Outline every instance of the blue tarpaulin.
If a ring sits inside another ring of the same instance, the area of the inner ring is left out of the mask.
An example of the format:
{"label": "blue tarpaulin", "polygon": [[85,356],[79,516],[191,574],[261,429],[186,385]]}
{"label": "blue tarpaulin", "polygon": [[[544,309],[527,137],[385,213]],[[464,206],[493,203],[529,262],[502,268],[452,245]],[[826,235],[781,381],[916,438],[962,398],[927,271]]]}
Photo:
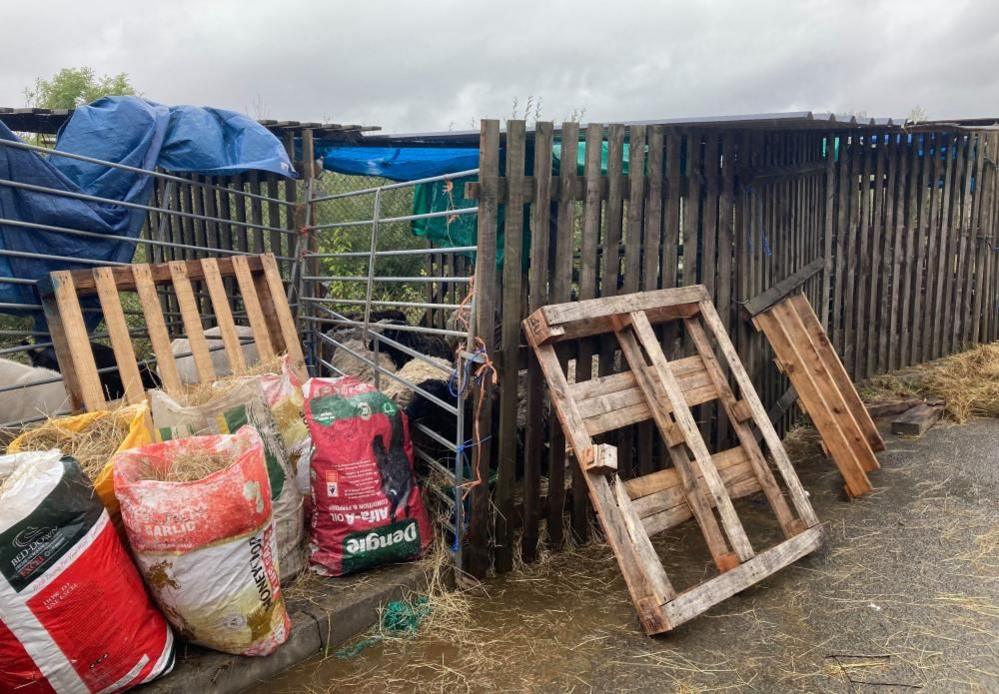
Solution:
{"label": "blue tarpaulin", "polygon": [[[189,106],[169,107],[135,97],[107,97],[76,109],[57,137],[56,150],[149,170],[159,167],[171,172],[228,175],[255,170],[291,177],[294,170],[279,139],[247,116],[230,111]],[[0,145],[0,248],[5,250],[110,262],[130,262],[137,244],[127,241],[70,235],[2,222],[8,220],[78,230],[104,235],[138,238],[147,213],[142,210],[2,185],[5,180],[132,203],[149,204],[155,177],[116,168]],[[88,268],[94,265],[63,260],[0,256],[0,277],[40,280],[54,270]],[[31,304],[39,301],[31,285],[0,282],[0,303]],[[0,139],[17,141],[17,137],[0,122]],[[6,314],[26,312],[1,308]]]}
{"label": "blue tarpaulin", "polygon": [[409,181],[478,168],[479,148],[452,148],[424,147],[406,148],[339,146],[335,145],[325,146],[320,144],[317,150],[323,161],[323,169],[349,175],[376,176],[396,181]]}

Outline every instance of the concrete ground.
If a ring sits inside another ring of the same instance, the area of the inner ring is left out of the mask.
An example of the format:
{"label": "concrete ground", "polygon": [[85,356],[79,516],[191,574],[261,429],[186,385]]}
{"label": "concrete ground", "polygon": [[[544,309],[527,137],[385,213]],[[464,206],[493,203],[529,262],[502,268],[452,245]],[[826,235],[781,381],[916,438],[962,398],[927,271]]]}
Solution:
{"label": "concrete ground", "polygon": [[[824,548],[662,637],[644,637],[609,549],[597,543],[562,553],[486,584],[483,592],[446,599],[415,638],[388,638],[356,653],[325,654],[251,689],[256,692],[534,691],[693,691],[950,692],[999,692],[999,420],[977,420],[963,426],[938,425],[917,441],[886,435],[888,450],[880,455],[882,470],[871,475],[877,491],[861,501],[846,502],[841,495],[842,482],[832,463],[820,456],[813,436],[800,435],[787,445],[828,533]],[[697,527],[690,522],[654,539],[668,571],[679,589],[703,579],[709,564]],[[777,539],[765,502],[752,498],[735,504],[758,548]]]}

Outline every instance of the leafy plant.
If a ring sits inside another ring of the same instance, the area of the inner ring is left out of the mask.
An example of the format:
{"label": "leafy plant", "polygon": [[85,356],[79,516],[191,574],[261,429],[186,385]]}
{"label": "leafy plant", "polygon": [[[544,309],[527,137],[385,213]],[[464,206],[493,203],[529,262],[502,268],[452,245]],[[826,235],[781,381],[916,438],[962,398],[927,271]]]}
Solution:
{"label": "leafy plant", "polygon": [[105,96],[116,95],[141,95],[131,83],[127,74],[123,72],[116,75],[107,75],[97,76],[92,68],[88,67],[64,68],[49,79],[37,78],[34,85],[24,90],[25,97],[29,106],[37,108],[62,109],[72,109]]}

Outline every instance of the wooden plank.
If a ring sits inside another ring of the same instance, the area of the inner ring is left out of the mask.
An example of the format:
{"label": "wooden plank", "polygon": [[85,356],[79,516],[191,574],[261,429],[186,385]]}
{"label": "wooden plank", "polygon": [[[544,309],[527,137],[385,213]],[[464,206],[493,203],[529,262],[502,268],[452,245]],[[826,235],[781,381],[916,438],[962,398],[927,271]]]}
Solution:
{"label": "wooden plank", "polygon": [[646,126],[636,125],[630,128],[629,153],[629,169],[630,173],[626,233],[624,248],[624,271],[621,278],[624,292],[631,293],[639,290],[642,271],[643,220],[645,211],[643,207],[645,192],[645,163]]}
{"label": "wooden plank", "polygon": [[904,142],[897,147],[897,185],[895,199],[895,210],[892,237],[893,245],[891,276],[891,294],[887,314],[889,323],[888,338],[888,353],[887,362],[889,370],[898,368],[900,352],[899,348],[900,320],[900,294],[902,282],[901,274],[904,254],[907,222],[905,216],[906,193],[909,173],[907,150]]}
{"label": "wooden plank", "polygon": [[266,254],[262,257],[263,275],[266,280],[272,299],[273,308],[284,344],[285,353],[289,356],[290,366],[295,373],[303,380],[308,376],[305,366],[305,361],[294,318],[287,300],[284,285],[276,259],[272,254]]}
{"label": "wooden plank", "polygon": [[[274,355],[281,355],[286,352],[281,325],[277,318],[277,311],[267,278],[260,273],[251,275],[255,291],[267,329],[268,336]],[[281,299],[286,300],[282,285],[279,295]],[[295,339],[297,343],[297,334]]]}
{"label": "wooden plank", "polygon": [[668,578],[661,562],[642,524],[620,479],[615,474],[612,478],[615,498],[632,545],[636,553],[645,576],[646,581],[659,604],[669,601],[676,597],[676,592]]}
{"label": "wooden plank", "polygon": [[817,258],[800,270],[780,281],[761,294],[751,299],[743,304],[743,311],[750,318],[768,309],[799,289],[805,282],[823,270],[825,263],[825,258]]}
{"label": "wooden plank", "polygon": [[940,351],[938,356],[943,356],[952,352],[951,338],[954,318],[955,266],[960,233],[961,195],[965,170],[966,154],[968,146],[964,135],[960,135],[955,147],[957,158],[954,167],[949,213],[946,219],[948,226],[948,241],[945,254],[946,272],[944,278],[943,313],[941,320]]}
{"label": "wooden plank", "polygon": [[983,172],[985,159],[985,133],[978,133],[975,142],[975,168],[972,180],[976,182],[973,190],[969,188],[966,194],[972,198],[968,205],[967,228],[966,236],[967,240],[964,280],[960,313],[962,317],[961,329],[958,339],[958,349],[966,349],[975,340],[971,333],[974,325],[977,334],[977,314],[973,312],[975,277],[979,272],[978,267],[979,247],[981,246],[979,226],[981,210],[981,201],[985,189]]}
{"label": "wooden plank", "polygon": [[230,308],[229,300],[224,288],[216,259],[212,258],[201,259],[205,284],[211,300],[213,309],[230,367],[231,373],[240,373],[246,370],[243,352]]}
{"label": "wooden plank", "polygon": [[696,131],[689,131],[686,137],[686,178],[688,182],[688,193],[685,200],[683,218],[683,264],[681,276],[683,286],[698,284],[698,263],[700,232],[701,178],[701,140],[700,133]]}
{"label": "wooden plank", "polygon": [[[206,243],[209,248],[225,248],[220,242],[219,221],[213,221],[219,218],[217,207],[217,191],[213,188],[205,188],[203,191],[205,215],[213,219],[206,222]],[[213,186],[218,185],[218,179],[214,177],[206,177],[206,182]]]}
{"label": "wooden plank", "polygon": [[[526,384],[526,425],[524,458],[523,505],[524,527],[521,546],[522,555],[525,563],[536,560],[540,529],[540,484],[546,413],[543,384],[543,375],[536,359],[529,359]],[[549,294],[547,285],[549,264],[551,208],[550,204],[535,204],[532,208],[531,224],[532,228],[528,288],[528,311],[532,312],[547,303]],[[540,122],[535,125],[534,175],[536,198],[547,201],[551,188],[553,137],[554,127],[551,122]]]}
{"label": "wooden plank", "polygon": [[129,269],[133,277],[132,282],[137,293],[144,316],[149,337],[157,362],[158,371],[165,390],[172,395],[180,394],[183,388],[171,347],[171,342],[164,318],[149,264],[132,264]]}
{"label": "wooden plank", "polygon": [[866,408],[822,328],[814,311],[806,297],[800,295],[791,298],[788,303],[795,312],[818,353],[827,373],[831,376],[833,382],[861,429],[866,440],[873,451],[877,452],[885,450],[885,444],[874,422],[867,413]]}
{"label": "wooden plank", "polygon": [[[598,124],[589,124],[586,134],[585,169],[586,195],[583,212],[582,236],[580,246],[578,297],[582,300],[593,300],[598,294],[598,277],[601,216],[601,163],[603,127]],[[589,533],[589,525],[584,481],[578,467],[573,469],[572,498],[572,529],[577,539],[585,540]],[[592,358],[595,346],[592,341],[583,340],[578,343],[576,363],[576,380],[586,380],[592,375]]]}
{"label": "wooden plank", "polygon": [[866,159],[866,138],[863,142],[857,137],[851,147],[852,174],[849,180],[850,192],[850,218],[845,247],[846,259],[845,290],[843,306],[844,346],[842,351],[843,361],[850,374],[856,374],[856,321],[855,301],[858,278],[859,253],[857,239],[860,224],[862,201],[862,193],[860,183],[864,174],[863,163]]}
{"label": "wooden plank", "polygon": [[93,271],[106,326],[111,343],[120,377],[124,386],[126,399],[129,404],[135,404],[145,401],[146,396],[134,351],[131,338],[119,295],[109,268],[95,268]]}
{"label": "wooden plank", "polygon": [[[660,287],[660,269],[664,183],[664,165],[665,145],[663,129],[659,127],[652,127],[648,133],[648,145],[646,198],[644,202],[644,210],[642,290],[651,291]],[[654,442],[654,432],[651,422],[643,422],[637,427],[636,440],[638,474],[646,474],[653,471],[655,464],[653,456]]]}
{"label": "wooden plank", "polygon": [[[650,420],[652,415],[644,395],[638,386],[633,373],[629,371],[599,379],[606,382],[609,387],[617,384],[611,380],[619,377],[629,385],[619,390],[598,394],[589,399],[577,399],[587,431],[593,436],[633,424]],[[706,372],[702,369],[685,381],[678,377],[678,381],[684,393],[686,404],[691,407],[713,401],[717,396],[714,387],[708,379]],[[668,402],[658,402],[659,408],[667,412],[672,411]]]}
{"label": "wooden plank", "polygon": [[654,590],[648,581],[645,566],[639,558],[621,512],[617,504],[616,495],[605,476],[587,473],[584,478],[595,507],[603,511],[597,516],[607,542],[613,551],[644,630],[649,635],[668,630],[669,626],[662,618],[661,603],[657,604]]}
{"label": "wooden plank", "polygon": [[530,333],[526,333],[536,354],[539,365],[547,380],[550,399],[567,440],[581,466],[586,467],[592,455],[592,440],[586,430],[583,418],[574,399],[570,395],[569,386],[554,349],[551,345],[540,345],[532,341]]}
{"label": "wooden plank", "polygon": [[701,281],[713,303],[717,301],[715,292],[717,284],[716,275],[717,263],[718,217],[720,162],[720,134],[708,131],[705,135],[705,142],[702,169],[705,182],[704,191],[702,232],[703,244]]}
{"label": "wooden plank", "polygon": [[246,256],[236,256],[232,259],[234,272],[239,288],[240,294],[252,332],[260,361],[268,361],[276,356],[274,352],[267,325]]}
{"label": "wooden plank", "polygon": [[[695,463],[706,480],[707,487],[715,501],[727,536],[740,560],[744,561],[753,556],[754,552],[720,478],[712,463],[710,455],[689,409],[684,402],[682,392],[668,364],[649,321],[644,312],[634,311],[630,315],[631,325],[639,342],[648,355],[657,378],[653,383],[661,387],[673,409],[672,414],[676,424],[683,433],[687,444],[694,456]],[[634,370],[637,364],[629,357],[629,362]]]}
{"label": "wooden plank", "polygon": [[832,289],[833,253],[833,239],[836,234],[836,159],[835,153],[837,137],[831,134],[825,137],[826,176],[823,194],[822,256],[824,262],[822,269],[822,287],[819,292],[819,313],[822,317],[822,325],[829,329],[829,310],[830,298],[829,293]]}
{"label": "wooden plank", "polygon": [[86,411],[104,410],[108,407],[97,369],[74,283],[73,277],[67,271],[58,271],[50,274],[53,287],[53,294],[60,317],[65,338],[66,349],[62,351],[70,357],[73,372],[80,389],[80,396]]}
{"label": "wooden plank", "polygon": [[831,320],[827,325],[831,330],[834,345],[842,352],[844,345],[842,311],[845,294],[846,255],[847,251],[846,243],[848,223],[850,180],[849,172],[850,160],[846,134],[841,134],[840,140],[838,168],[836,242],[833,297],[833,310]]}
{"label": "wooden plank", "polygon": [[[575,225],[575,204],[570,194],[577,179],[576,165],[579,135],[578,123],[563,123],[561,140],[562,150],[562,161],[570,164],[562,166],[558,189],[559,193],[552,268],[549,301],[562,303],[570,300],[573,265]],[[560,427],[550,426],[548,473],[549,478],[547,531],[549,540],[553,548],[560,548],[564,542],[563,531],[563,517],[565,501],[565,438]]]}
{"label": "wooden plank", "polygon": [[[711,474],[707,467],[691,463],[684,446],[671,446],[667,444],[666,449],[680,477],[687,502],[700,528],[717,567],[723,571],[739,563],[738,554],[731,554],[707,500],[714,495],[714,490],[709,488],[707,480],[703,487],[699,480]],[[657,379],[653,380],[645,368],[645,361],[635,335],[627,328],[623,328],[617,335],[621,349],[647,399],[652,402],[662,399],[672,401],[668,392],[661,393],[663,380],[670,378],[669,369],[665,369],[665,377],[657,373]],[[658,407],[652,407],[651,412],[664,441],[670,440],[674,421]],[[717,470],[711,482],[717,482]]]}
{"label": "wooden plank", "polygon": [[777,467],[781,474],[796,512],[809,528],[819,523],[807,495],[800,482],[782,444],[750,379],[739,359],[733,344],[729,338],[717,313],[710,302],[701,302],[701,315],[708,330],[728,364],[729,369],[743,399],[751,409],[756,426],[760,430]]}
{"label": "wooden plank", "polygon": [[199,309],[195,299],[192,287],[186,271],[187,267],[183,261],[172,261],[168,264],[173,280],[173,284],[185,330],[189,343],[200,382],[209,382],[215,379],[215,373],[200,317]]}
{"label": "wooden plank", "polygon": [[786,537],[791,537],[797,533],[795,519],[775,480],[746,420],[751,417],[751,411],[747,417],[741,414],[741,408],[748,405],[743,401],[738,401],[730,388],[728,382],[719,365],[712,346],[698,319],[694,318],[685,322],[687,333],[703,361],[705,368],[729,419],[730,424],[747,456],[753,471]]}
{"label": "wooden plank", "polygon": [[716,604],[736,594],[812,552],[822,544],[823,534],[821,527],[812,527],[795,537],[760,554],[736,568],[681,594],[663,606],[667,622],[673,628],[697,616]]}
{"label": "wooden plank", "polygon": [[250,248],[248,238],[248,234],[245,189],[245,179],[243,175],[237,175],[232,178],[230,186],[233,190],[232,198],[232,202],[235,209],[235,219],[237,223],[234,244],[234,249],[245,252],[249,252]]}
{"label": "wooden plank", "polygon": [[872,419],[880,419],[889,417],[903,413],[922,403],[922,399],[917,397],[899,399],[886,401],[881,401],[865,404],[865,408]]}
{"label": "wooden plank", "polygon": [[[263,225],[263,217],[262,200],[258,197],[249,197],[251,216],[251,220],[255,227],[253,230],[254,248],[254,253],[261,254],[266,252],[265,245]],[[261,195],[260,174],[256,169],[249,172],[249,191],[252,195],[257,196]]]}
{"label": "wooden plank", "polygon": [[[232,257],[221,257],[217,259],[220,272],[225,276],[234,274],[234,258],[242,258],[241,262],[245,263],[251,272],[259,272],[264,267],[260,256],[234,256]],[[97,288],[91,269],[70,271],[77,292],[80,296],[96,294]],[[118,291],[136,290],[136,283],[130,266],[115,266],[110,269]],[[155,284],[165,284],[173,281],[169,265],[165,264],[148,265],[148,277]],[[192,281],[204,280],[203,270],[199,260],[189,260],[187,261],[177,261],[185,264],[187,276]],[[40,291],[46,292],[44,285],[40,285]]]}
{"label": "wooden plank", "polygon": [[925,265],[924,297],[921,324],[921,343],[919,349],[919,361],[928,361],[932,352],[933,324],[933,315],[936,275],[939,262],[939,251],[937,243],[939,232],[938,216],[942,195],[938,189],[937,182],[941,176],[941,169],[944,165],[940,153],[941,136],[926,132],[924,142],[924,150],[926,158],[931,160],[930,177],[923,182],[926,187],[925,194],[929,202],[927,221],[928,226],[925,231],[927,238],[927,251]]}
{"label": "wooden plank", "polygon": [[884,210],[885,218],[882,230],[883,244],[880,269],[882,288],[880,295],[880,321],[878,340],[878,360],[879,370],[885,371],[890,369],[889,352],[889,343],[893,328],[890,319],[891,288],[896,281],[892,273],[896,239],[895,217],[896,219],[896,202],[900,197],[898,180],[900,149],[897,136],[891,135],[886,147],[887,166],[887,177],[885,193]]}
{"label": "wooden plank", "polygon": [[[269,251],[277,256],[282,255],[282,238],[286,235],[276,230],[284,227],[281,218],[281,206],[276,200],[280,199],[278,175],[269,172],[266,176],[266,195],[273,200],[267,201],[267,224],[274,229],[269,234]],[[287,207],[289,214],[292,208]]]}
{"label": "wooden plank", "polygon": [[802,335],[803,331],[787,313],[784,305],[777,305],[773,310],[757,316],[755,320],[767,337],[775,352],[782,368],[790,377],[801,401],[804,405],[829,452],[844,478],[850,497],[858,497],[870,492],[872,488],[865,473],[865,467],[870,466],[873,453],[853,423],[836,390],[827,386],[829,378],[813,348],[810,340]]}
{"label": "wooden plank", "polygon": [[66,390],[69,396],[72,408],[76,410],[83,409],[84,403],[82,394],[76,374],[72,356],[63,326],[58,306],[53,296],[42,296],[41,301],[53,347]]}
{"label": "wooden plank", "polygon": [[[678,289],[668,289],[619,295],[609,300],[587,297],[575,302],[546,306],[535,312],[530,318],[532,331],[540,343],[555,342],[581,338],[613,330],[612,320],[615,316],[632,311],[644,311],[652,324],[696,314],[696,304],[707,296],[704,286],[694,285]],[[587,286],[585,294],[593,291]]]}
{"label": "wooden plank", "polygon": [[899,366],[906,366],[910,364],[909,346],[911,341],[911,329],[913,318],[911,314],[912,298],[912,283],[914,272],[914,248],[918,225],[918,209],[917,205],[919,168],[918,150],[914,142],[908,144],[909,154],[909,176],[906,194],[907,204],[904,229],[903,270],[901,293],[900,325],[899,346]]}
{"label": "wooden plank", "polygon": [[962,350],[961,335],[967,314],[964,290],[968,266],[967,257],[971,233],[972,181],[974,173],[974,164],[976,157],[975,135],[969,133],[967,141],[963,187],[957,227],[958,233],[957,256],[954,286],[953,313],[953,323],[949,339],[951,352]]}
{"label": "wooden plank", "polygon": [[871,177],[874,154],[871,140],[877,136],[873,133],[867,133],[864,139],[864,148],[863,167],[860,179],[860,223],[858,233],[858,245],[859,273],[855,280],[855,302],[856,328],[854,334],[855,343],[853,372],[859,379],[866,371],[867,342],[868,330],[867,298],[864,294],[866,290],[864,284],[871,275],[872,263],[870,237],[870,218],[872,203]]}
{"label": "wooden plank", "polygon": [[[994,255],[989,243],[992,232],[992,218],[991,214],[995,172],[995,167],[991,165],[983,169],[980,179],[981,185],[978,194],[982,199],[981,208],[975,229],[976,239],[976,253],[974,299],[972,309],[972,324],[968,339],[973,343],[986,342],[988,332],[983,321],[983,306],[987,305],[983,300],[983,293],[987,286],[986,277],[988,273],[990,255]],[[995,157],[997,139],[995,134],[989,134],[985,145],[986,149],[980,155],[983,160],[987,157]],[[985,316],[990,315],[986,308]]]}
{"label": "wooden plank", "polygon": [[881,291],[886,291],[888,286],[880,286],[884,278],[880,270],[884,240],[885,175],[887,136],[879,134],[876,139],[876,163],[874,181],[870,252],[869,281],[866,300],[869,319],[865,328],[867,332],[866,343],[865,369],[864,376],[869,377],[879,370],[878,358],[881,333],[885,326],[883,321],[878,319]]}
{"label": "wooden plank", "polygon": [[[599,295],[603,297],[617,295],[619,283],[623,280],[621,260],[624,200],[625,192],[622,173],[625,127],[619,124],[611,124],[607,129],[608,154],[607,163],[607,176],[608,192],[607,201],[603,208],[602,231],[602,252],[603,268],[599,288]],[[636,286],[629,291],[636,291]]]}
{"label": "wooden plank", "polygon": [[[717,253],[717,283],[715,304],[727,328],[732,334],[736,334],[736,322],[731,309],[733,294],[733,274],[735,267],[733,260],[733,233],[735,195],[734,190],[735,183],[734,178],[735,164],[734,160],[736,152],[734,134],[724,132],[721,136],[721,190],[719,198]],[[719,413],[717,417],[716,441],[725,442],[729,440],[728,423]],[[727,373],[727,369],[723,366],[723,372]]]}
{"label": "wooden plank", "polygon": [[525,121],[508,119],[506,139],[506,173],[508,184],[508,199],[506,211],[502,281],[501,328],[500,408],[499,431],[499,463],[493,497],[498,509],[495,524],[496,549],[495,570],[501,574],[513,568],[513,531],[514,509],[513,489],[518,461],[516,447],[519,370],[517,365],[520,335],[522,283],[523,273],[522,265],[525,156]]}
{"label": "wooden plank", "polygon": [[[660,490],[636,500],[634,506],[649,537],[676,526],[693,517],[684,496],[682,486],[668,486]],[[714,455],[713,459],[725,484],[728,495],[733,499],[741,498],[760,492],[759,483],[748,460],[740,447]],[[648,477],[668,472],[676,473],[672,468],[654,473]],[[674,473],[673,478],[679,484],[678,479]],[[734,452],[739,456],[729,455]]]}
{"label": "wooden plank", "polygon": [[917,437],[921,436],[939,420],[944,410],[943,406],[932,406],[921,402],[897,417],[892,421],[891,428],[893,434]]}
{"label": "wooden plank", "polygon": [[919,217],[918,229],[916,233],[916,252],[912,292],[913,296],[912,311],[913,318],[911,343],[908,353],[912,364],[922,361],[924,298],[928,296],[927,275],[927,249],[930,232],[930,193],[934,186],[932,182],[933,171],[931,163],[929,135],[925,132],[919,140],[919,147],[922,152],[922,166],[917,198],[914,203],[918,205]]}
{"label": "wooden plank", "polygon": [[[498,282],[496,264],[498,204],[496,198],[496,183],[499,173],[499,121],[485,118],[480,124],[480,171],[479,178],[482,189],[477,217],[476,286],[475,316],[477,331],[488,353],[495,353],[495,325],[497,304],[496,289]],[[488,485],[481,482],[471,490],[471,513],[466,556],[468,572],[478,578],[484,577],[492,564],[488,547],[492,524]],[[490,468],[492,457],[492,384],[490,379],[484,379],[477,396],[481,401],[477,423],[479,428],[480,440],[473,453],[473,473],[477,479],[484,479]]]}
{"label": "wooden plank", "polygon": [[[624,482],[625,489],[630,499],[635,501],[664,492],[672,490],[678,494],[680,502],[684,504],[682,484],[678,471],[674,468],[668,468],[630,479]],[[733,478],[743,475],[754,476],[746,451],[740,445],[711,455],[713,464],[723,477],[727,474]],[[648,503],[646,506],[635,505],[641,517],[650,516]],[[730,486],[727,479],[726,486]]]}
{"label": "wooden plank", "polygon": [[[683,188],[686,180],[681,169],[681,153],[682,139],[676,128],[667,128],[666,133],[666,170],[667,198],[664,222],[664,233],[661,266],[662,288],[673,288],[678,286],[678,276],[679,250],[681,242],[681,205]],[[672,345],[676,338],[676,326],[666,325],[663,331],[663,344],[671,351]]]}
{"label": "wooden plank", "polygon": [[960,138],[961,134],[949,134],[941,147],[944,170],[944,181],[942,193],[942,199],[939,210],[939,227],[938,256],[936,264],[936,278],[934,287],[933,336],[929,358],[936,358],[942,355],[942,338],[944,330],[943,313],[946,293],[946,280],[948,267],[949,225],[950,198],[956,163],[954,141]]}

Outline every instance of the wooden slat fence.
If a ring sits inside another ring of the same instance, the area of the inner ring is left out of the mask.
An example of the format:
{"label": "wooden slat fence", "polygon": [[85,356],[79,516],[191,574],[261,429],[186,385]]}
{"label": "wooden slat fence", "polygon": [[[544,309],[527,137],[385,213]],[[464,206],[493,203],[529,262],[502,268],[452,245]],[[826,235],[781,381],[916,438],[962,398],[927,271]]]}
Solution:
{"label": "wooden slat fence", "polygon": [[[276,254],[283,277],[291,277],[292,261],[280,259],[295,257],[295,236],[277,230],[294,230],[295,181],[284,179],[274,174],[254,172],[245,176],[211,177],[192,174],[183,177],[191,180],[190,184],[164,180],[156,181],[151,206],[183,212],[182,216],[150,211],[143,232],[144,239],[165,244],[181,244],[185,246],[146,245],[148,257],[136,260],[156,263],[230,255],[229,251],[259,254],[270,252]],[[179,309],[174,296],[161,291],[161,301],[171,337],[183,333]],[[199,283],[194,287],[198,304],[203,314],[210,317],[213,312],[207,289]],[[232,278],[225,278],[226,293],[235,300],[239,295]],[[262,199],[264,197],[287,201],[292,205]],[[241,310],[234,300],[233,310]]]}
{"label": "wooden slat fence", "polygon": [[[763,338],[740,316],[739,305],[820,257],[825,266],[803,287],[854,381],[999,338],[999,274],[996,267],[996,133],[969,130],[905,131],[897,127],[787,130],[605,125],[537,124],[532,134],[522,121],[508,121],[505,134],[493,119],[482,123],[479,182],[468,191],[480,201],[476,288],[477,327],[499,367],[499,389],[481,410],[479,460],[496,471],[495,484],[473,489],[468,570],[477,575],[511,569],[516,550],[531,562],[542,542],[557,550],[567,542],[566,527],[578,541],[587,538],[592,518],[584,485],[548,405],[537,365],[527,355],[519,323],[529,312],[544,304],[701,283],[707,288],[765,405],[787,426],[793,419],[787,396],[788,381],[772,364],[773,354]],[[665,465],[660,445],[647,421],[615,434],[622,474],[647,473]],[[582,340],[574,353],[559,352],[560,361],[583,380],[596,368],[604,375],[621,369],[621,360],[611,344]],[[721,440],[732,436],[714,406],[701,406],[696,414],[703,431]],[[668,331],[659,335],[671,359],[691,349]],[[574,165],[580,147],[585,149],[582,171]],[[498,236],[506,261],[497,264]],[[522,263],[523,248],[529,249],[529,263]]]}

